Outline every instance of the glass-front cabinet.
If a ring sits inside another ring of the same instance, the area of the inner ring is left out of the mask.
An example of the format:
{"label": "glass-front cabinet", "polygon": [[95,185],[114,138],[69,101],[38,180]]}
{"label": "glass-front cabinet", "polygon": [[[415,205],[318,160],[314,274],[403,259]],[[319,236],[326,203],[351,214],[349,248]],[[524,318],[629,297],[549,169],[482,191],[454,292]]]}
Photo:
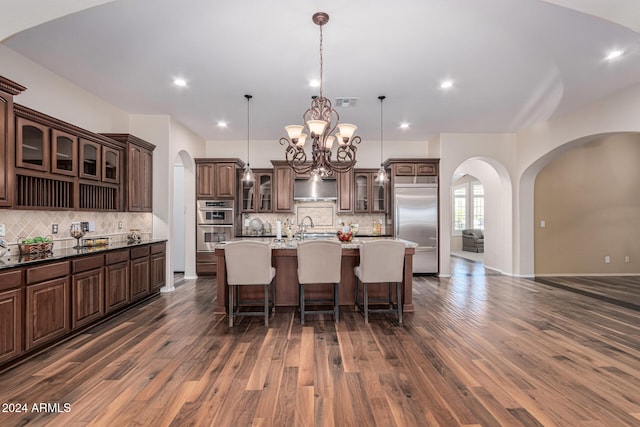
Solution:
{"label": "glass-front cabinet", "polygon": [[101,145],[92,141],[80,139],[80,148],[79,152],[80,166],[80,172],[79,174],[80,178],[99,180],[101,179]]}
{"label": "glass-front cabinet", "polygon": [[255,180],[250,182],[241,181],[241,206],[242,212],[272,212],[272,188],[273,174],[271,170],[262,170],[256,169],[254,172]]}
{"label": "glass-front cabinet", "polygon": [[116,184],[120,183],[120,153],[118,150],[104,146],[103,145],[102,160],[102,179],[104,182],[108,182]]}
{"label": "glass-front cabinet", "polygon": [[356,170],[354,176],[354,186],[355,202],[354,211],[358,213],[384,213],[386,209],[388,190],[388,183],[381,183],[376,180],[377,170]]}
{"label": "glass-front cabinet", "polygon": [[51,145],[52,159],[51,172],[64,175],[75,176],[77,175],[77,136],[54,129],[52,129],[51,136]]}
{"label": "glass-front cabinet", "polygon": [[50,148],[48,127],[23,118],[17,118],[16,123],[16,167],[48,172],[49,170],[49,150]]}

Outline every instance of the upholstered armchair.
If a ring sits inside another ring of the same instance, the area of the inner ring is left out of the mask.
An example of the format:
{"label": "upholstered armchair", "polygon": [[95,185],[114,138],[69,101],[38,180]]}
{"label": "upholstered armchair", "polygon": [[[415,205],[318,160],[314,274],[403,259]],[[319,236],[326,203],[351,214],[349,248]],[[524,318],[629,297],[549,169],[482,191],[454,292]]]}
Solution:
{"label": "upholstered armchair", "polygon": [[462,231],[463,247],[464,251],[477,252],[484,253],[484,235],[482,230],[478,229],[466,229]]}

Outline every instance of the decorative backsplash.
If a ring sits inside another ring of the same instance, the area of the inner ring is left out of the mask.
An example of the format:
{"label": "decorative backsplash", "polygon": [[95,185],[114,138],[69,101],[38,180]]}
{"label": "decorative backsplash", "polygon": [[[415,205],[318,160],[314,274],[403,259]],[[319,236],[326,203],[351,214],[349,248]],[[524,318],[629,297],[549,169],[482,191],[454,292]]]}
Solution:
{"label": "decorative backsplash", "polygon": [[[307,228],[307,231],[316,233],[335,232],[341,227],[339,223],[340,220],[347,224],[358,224],[358,234],[372,234],[374,221],[382,220],[382,229],[381,233],[385,234],[385,214],[344,214],[336,212],[336,203],[331,201],[325,202],[296,202],[294,213],[284,214],[273,214],[269,213],[247,214],[242,215],[243,225],[246,219],[250,220],[257,218],[265,225],[268,223],[272,226],[273,234],[275,234],[275,226],[277,218],[283,221],[292,221],[296,225],[295,230],[297,230],[297,226],[306,215],[310,216],[314,223],[314,228]],[[252,231],[249,226],[247,230],[243,229],[243,234],[247,235],[252,235]],[[304,224],[309,225],[308,219]]]}
{"label": "decorative backsplash", "polygon": [[[23,210],[0,210],[0,223],[5,224],[6,232],[4,239],[11,247],[12,253],[20,237],[29,238],[39,236],[52,236],[54,240],[54,245],[58,247],[73,247],[77,241],[70,236],[69,230],[72,222],[91,221],[95,222],[95,231],[87,233],[85,237],[109,237],[115,241],[125,240],[130,229],[140,229],[143,238],[150,238],[152,233],[152,223],[153,217],[151,213],[112,212],[55,211]],[[58,234],[52,234],[52,224],[58,224]]]}

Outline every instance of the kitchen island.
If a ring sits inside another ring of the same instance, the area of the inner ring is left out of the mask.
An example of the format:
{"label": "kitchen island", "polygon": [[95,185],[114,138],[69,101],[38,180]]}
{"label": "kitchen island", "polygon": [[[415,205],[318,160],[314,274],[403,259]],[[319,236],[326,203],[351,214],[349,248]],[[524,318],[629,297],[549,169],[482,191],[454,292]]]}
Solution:
{"label": "kitchen island", "polygon": [[[297,272],[297,241],[276,241],[270,238],[251,238],[252,242],[257,240],[268,242],[272,249],[272,265],[276,270],[276,275],[274,279],[276,306],[299,306]],[[355,282],[354,267],[359,266],[359,247],[363,241],[386,239],[393,239],[384,237],[356,238],[351,243],[342,243],[341,279],[339,287],[339,305],[348,305],[355,311]],[[226,268],[224,256],[224,242],[215,246],[215,253],[217,260],[216,280],[217,286],[217,298],[214,313],[219,314],[225,314],[227,310],[228,292],[228,286],[226,280]],[[412,281],[413,257],[417,243],[401,240],[406,246],[404,262],[403,285],[403,312],[414,312],[414,307],[412,300]],[[330,287],[311,287],[305,290],[305,295],[313,299],[330,297],[331,291]],[[257,287],[249,287],[241,289],[241,299],[258,299],[263,298],[262,290]],[[387,291],[387,286],[379,286],[379,296],[371,289],[369,293],[374,297],[385,295]]]}

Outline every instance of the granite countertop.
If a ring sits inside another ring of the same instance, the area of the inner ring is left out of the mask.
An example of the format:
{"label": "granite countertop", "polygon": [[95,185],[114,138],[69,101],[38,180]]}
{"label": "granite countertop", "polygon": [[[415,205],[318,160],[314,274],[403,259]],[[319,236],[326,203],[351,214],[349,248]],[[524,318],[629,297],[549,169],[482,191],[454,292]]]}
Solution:
{"label": "granite countertop", "polygon": [[166,239],[152,239],[148,240],[144,240],[138,243],[129,243],[126,241],[114,242],[104,246],[83,247],[79,249],[69,248],[56,248],[55,244],[52,252],[33,258],[28,258],[20,256],[17,246],[13,251],[13,247],[10,255],[0,258],[0,270],[5,269],[26,266],[46,262],[68,259],[75,257],[95,254],[115,250],[162,242],[166,242]]}
{"label": "granite countertop", "polygon": [[[229,241],[217,243],[215,246],[216,249],[224,249],[226,243],[233,241],[243,240],[260,241],[269,243],[272,249],[296,249],[299,240],[295,239],[290,240],[286,239],[282,239],[281,241],[277,241],[272,237],[256,237],[246,238],[242,237]],[[343,243],[342,246],[345,249],[358,249],[362,242],[378,240],[395,240],[403,242],[407,248],[417,248],[419,244],[407,240],[390,237],[377,236],[375,237],[366,237],[358,236],[348,243]],[[339,241],[337,237],[322,239],[323,240],[330,240]]]}

